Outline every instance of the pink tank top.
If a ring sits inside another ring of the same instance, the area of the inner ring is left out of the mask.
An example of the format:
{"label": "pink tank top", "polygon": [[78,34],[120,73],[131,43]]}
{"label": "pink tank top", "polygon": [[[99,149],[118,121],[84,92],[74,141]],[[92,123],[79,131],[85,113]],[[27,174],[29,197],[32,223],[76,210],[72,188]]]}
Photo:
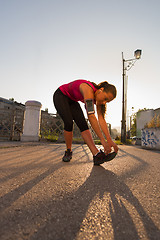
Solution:
{"label": "pink tank top", "polygon": [[97,89],[92,83],[86,80],[80,79],[81,80],[76,80],[69,83],[63,85],[58,88],[62,91],[63,94],[67,96],[74,101],[78,102],[79,101],[84,102],[84,100],[83,96],[80,91],[80,86],[82,83],[86,83],[91,86],[94,92],[95,93]]}

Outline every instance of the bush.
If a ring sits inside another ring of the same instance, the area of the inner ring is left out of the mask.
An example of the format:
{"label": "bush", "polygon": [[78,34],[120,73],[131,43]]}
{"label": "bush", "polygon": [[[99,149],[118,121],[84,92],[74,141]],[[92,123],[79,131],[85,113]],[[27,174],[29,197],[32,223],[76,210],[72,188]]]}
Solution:
{"label": "bush", "polygon": [[48,135],[43,138],[45,139],[52,142],[56,142],[58,140],[58,136],[54,135]]}
{"label": "bush", "polygon": [[120,136],[118,136],[114,139],[116,140],[120,140],[121,139]]}
{"label": "bush", "polygon": [[160,116],[158,115],[159,116],[155,115],[151,120],[151,121],[146,124],[145,127],[146,128],[159,128],[160,126]]}

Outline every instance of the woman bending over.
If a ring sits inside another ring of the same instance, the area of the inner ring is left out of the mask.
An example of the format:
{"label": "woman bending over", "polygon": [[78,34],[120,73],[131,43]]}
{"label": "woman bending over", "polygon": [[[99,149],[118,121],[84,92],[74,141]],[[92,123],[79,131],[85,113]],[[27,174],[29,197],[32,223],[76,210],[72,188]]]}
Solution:
{"label": "woman bending over", "polygon": [[[79,79],[81,80],[76,80],[61,86],[56,90],[53,96],[54,105],[58,113],[62,119],[64,123],[64,135],[66,146],[66,150],[62,160],[68,163],[72,157],[72,148],[73,126],[73,122],[74,120],[80,130],[82,137],[88,146],[90,150],[93,155],[93,160],[95,165],[101,164],[108,160],[107,156],[111,151],[112,146],[117,154],[118,149],[117,145],[112,141],[108,128],[107,124],[105,120],[106,104],[113,100],[116,96],[116,90],[115,86],[110,84],[107,82],[102,82],[98,85],[92,82],[85,80]],[[104,152],[98,150],[94,143],[93,139],[86,121],[82,110],[78,101],[84,102],[87,113],[89,121],[93,129],[99,138],[104,148]],[[95,113],[94,105],[96,105],[98,119],[96,118]],[[104,134],[103,136],[102,131]]]}

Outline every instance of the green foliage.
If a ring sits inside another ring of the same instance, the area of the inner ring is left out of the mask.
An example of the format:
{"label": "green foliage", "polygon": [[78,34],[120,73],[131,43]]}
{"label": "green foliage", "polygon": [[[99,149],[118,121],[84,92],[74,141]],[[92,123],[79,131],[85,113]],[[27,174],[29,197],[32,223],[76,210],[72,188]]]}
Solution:
{"label": "green foliage", "polygon": [[136,117],[136,113],[135,113],[132,118],[132,123],[131,130],[131,134],[132,138],[134,136],[136,136],[136,128],[137,124]]}
{"label": "green foliage", "polygon": [[143,109],[139,109],[137,112],[137,113],[142,111],[146,111],[150,109],[144,108]]}
{"label": "green foliage", "polygon": [[114,142],[118,145],[122,145],[124,144],[120,141],[122,140],[115,140]]}
{"label": "green foliage", "polygon": [[126,143],[127,145],[131,145],[132,143],[132,139],[126,139]]}
{"label": "green foliage", "polygon": [[[114,142],[118,145],[123,145],[123,144],[119,138],[118,140],[114,140]],[[98,145],[102,145],[100,141],[101,140],[94,140],[95,144]]]}
{"label": "green foliage", "polygon": [[160,116],[158,115],[159,116],[155,115],[151,120],[151,121],[146,124],[145,127],[146,128],[159,128],[160,126]]}
{"label": "green foliage", "polygon": [[116,140],[120,140],[121,138],[122,137],[118,136],[114,139]]}
{"label": "green foliage", "polygon": [[56,135],[46,135],[48,136],[44,136],[44,140],[45,139],[52,142],[56,142],[58,140],[58,136]]}
{"label": "green foliage", "polygon": [[101,145],[101,141],[99,140],[94,140],[94,143],[97,145]]}

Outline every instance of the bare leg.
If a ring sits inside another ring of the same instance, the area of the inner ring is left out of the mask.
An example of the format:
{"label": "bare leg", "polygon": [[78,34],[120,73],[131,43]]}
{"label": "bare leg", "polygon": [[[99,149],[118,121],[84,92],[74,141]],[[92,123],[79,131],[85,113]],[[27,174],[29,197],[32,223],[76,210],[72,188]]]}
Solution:
{"label": "bare leg", "polygon": [[86,130],[82,132],[81,133],[82,137],[88,146],[91,151],[93,155],[96,155],[99,151],[95,145],[91,134],[90,131],[91,130]]}
{"label": "bare leg", "polygon": [[64,139],[65,137],[66,148],[71,150],[72,146],[73,132],[74,131],[69,132],[69,131],[64,130]]}

